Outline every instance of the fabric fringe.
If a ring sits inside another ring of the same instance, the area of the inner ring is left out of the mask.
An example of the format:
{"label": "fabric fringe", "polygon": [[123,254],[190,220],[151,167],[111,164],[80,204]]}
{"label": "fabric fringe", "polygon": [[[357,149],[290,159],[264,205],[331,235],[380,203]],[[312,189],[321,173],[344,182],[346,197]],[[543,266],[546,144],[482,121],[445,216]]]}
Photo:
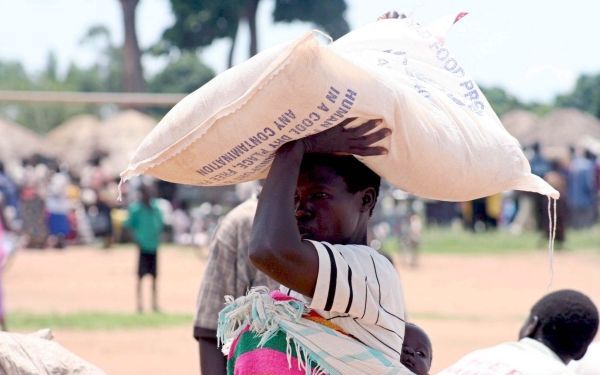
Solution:
{"label": "fabric fringe", "polygon": [[277,301],[270,297],[267,287],[255,287],[250,290],[246,296],[235,299],[231,296],[225,296],[226,306],[219,314],[217,332],[217,338],[224,354],[228,355],[233,342],[242,332],[247,327],[254,333],[260,336],[259,347],[263,347],[280,329],[286,333],[286,354],[289,369],[292,365],[292,348],[294,348],[297,354],[298,370],[304,370],[306,375],[316,375],[337,374],[335,370],[323,367],[327,365],[318,362],[319,358],[309,349],[305,347],[281,327],[281,323],[286,320],[296,322],[309,310],[302,302],[297,300]]}

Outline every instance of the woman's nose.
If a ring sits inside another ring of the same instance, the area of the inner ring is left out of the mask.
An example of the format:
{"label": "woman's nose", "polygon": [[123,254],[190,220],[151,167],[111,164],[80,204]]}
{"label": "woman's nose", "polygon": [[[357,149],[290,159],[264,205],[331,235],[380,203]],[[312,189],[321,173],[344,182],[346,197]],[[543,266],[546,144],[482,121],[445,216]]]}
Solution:
{"label": "woman's nose", "polygon": [[295,213],[296,218],[302,218],[308,216],[310,213],[305,203],[299,200],[299,201],[296,202]]}

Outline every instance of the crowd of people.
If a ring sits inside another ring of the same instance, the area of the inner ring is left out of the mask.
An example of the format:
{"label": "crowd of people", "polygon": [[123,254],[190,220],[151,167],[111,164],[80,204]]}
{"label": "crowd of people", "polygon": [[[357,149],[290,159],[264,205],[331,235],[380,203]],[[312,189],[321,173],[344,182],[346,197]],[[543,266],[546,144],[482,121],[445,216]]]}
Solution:
{"label": "crowd of people", "polygon": [[[34,156],[8,168],[0,162],[0,201],[10,229],[19,233],[19,246],[30,248],[63,248],[70,244],[90,244],[98,241],[107,249],[115,242],[131,241],[131,235],[123,225],[127,218],[127,206],[138,199],[140,185],[154,185],[158,206],[163,216],[165,228],[162,238],[167,242],[185,245],[206,246],[222,215],[247,197],[254,186],[237,186],[237,190],[210,202],[177,195],[172,184],[139,178],[124,186],[123,201],[116,200],[118,179],[103,172],[101,156],[94,157],[85,167],[78,170],[70,170],[61,165],[60,161]],[[380,205],[376,208],[369,232],[369,237],[376,248],[391,237],[400,239],[399,244],[405,251],[407,264],[417,265],[417,255],[422,229],[425,224],[447,224],[459,220],[469,229],[477,231],[493,228],[505,228],[516,234],[531,230],[536,230],[548,234],[548,202],[544,197],[530,193],[513,191],[458,204],[423,200],[383,184]],[[533,173],[546,180],[562,194],[557,203],[556,243],[559,250],[565,241],[567,228],[582,229],[590,227],[598,221],[600,186],[600,165],[595,154],[587,150],[579,151],[571,147],[569,160],[545,158],[541,145],[534,143],[527,151]]]}
{"label": "crowd of people", "polygon": [[18,233],[19,243],[14,245],[31,249],[60,248],[75,244],[98,244],[108,249],[116,242],[130,242],[133,234],[124,226],[128,216],[128,207],[141,198],[140,187],[149,186],[153,188],[153,195],[164,219],[165,229],[161,239],[175,244],[205,246],[223,211],[227,209],[227,201],[225,205],[214,202],[199,202],[196,206],[190,207],[190,200],[179,199],[166,189],[161,189],[162,184],[148,178],[134,179],[123,187],[123,198],[120,202],[117,198],[118,178],[103,171],[101,158],[92,159],[85,167],[77,170],[68,169],[57,160],[36,156],[7,167],[0,161],[0,203],[12,233]]}

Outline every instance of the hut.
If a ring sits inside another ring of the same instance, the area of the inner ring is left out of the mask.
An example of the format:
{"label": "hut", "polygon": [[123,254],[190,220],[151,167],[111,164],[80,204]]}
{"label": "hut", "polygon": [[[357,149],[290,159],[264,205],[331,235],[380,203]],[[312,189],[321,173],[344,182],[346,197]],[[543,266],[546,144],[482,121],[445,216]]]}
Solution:
{"label": "hut", "polygon": [[542,118],[536,123],[531,132],[524,136],[523,144],[531,144],[538,141],[541,144],[543,153],[547,156],[563,159],[568,158],[568,150],[570,146],[580,146],[583,139],[593,139],[600,140],[600,120],[589,114],[573,108],[556,109]]}
{"label": "hut", "polygon": [[39,135],[23,126],[7,120],[0,119],[0,160],[6,163],[13,163],[37,153],[46,153],[43,144],[43,139]]}
{"label": "hut", "polygon": [[517,139],[520,143],[524,144],[524,141],[533,130],[539,120],[539,116],[531,112],[524,110],[514,110],[508,112],[501,117],[501,121],[507,131]]}
{"label": "hut", "polygon": [[125,169],[131,156],[148,133],[153,129],[157,122],[154,118],[137,111],[132,110],[128,110],[119,113],[112,117],[101,123],[98,135],[98,147],[102,150],[106,152],[107,156],[103,164],[106,171],[113,176],[118,176],[121,171]]}
{"label": "hut", "polygon": [[98,136],[100,128],[100,121],[97,117],[90,115],[79,115],[71,118],[48,133],[45,139],[45,143],[46,149],[63,162],[67,163],[71,167],[77,169],[85,165],[96,152],[101,151],[99,147]]}

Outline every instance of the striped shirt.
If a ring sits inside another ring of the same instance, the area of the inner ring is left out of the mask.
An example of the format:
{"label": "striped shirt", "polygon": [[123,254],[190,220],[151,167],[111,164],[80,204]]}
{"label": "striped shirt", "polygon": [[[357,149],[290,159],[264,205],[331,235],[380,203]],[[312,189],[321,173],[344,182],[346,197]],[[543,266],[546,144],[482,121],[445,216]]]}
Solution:
{"label": "striped shirt", "polygon": [[319,261],[319,270],[314,295],[312,300],[282,285],[281,292],[310,303],[311,308],[327,319],[336,324],[364,344],[385,354],[392,360],[400,361],[405,327],[405,317],[403,293],[397,272],[389,260],[370,247],[363,245],[332,245],[326,242],[311,241],[317,250]]}

